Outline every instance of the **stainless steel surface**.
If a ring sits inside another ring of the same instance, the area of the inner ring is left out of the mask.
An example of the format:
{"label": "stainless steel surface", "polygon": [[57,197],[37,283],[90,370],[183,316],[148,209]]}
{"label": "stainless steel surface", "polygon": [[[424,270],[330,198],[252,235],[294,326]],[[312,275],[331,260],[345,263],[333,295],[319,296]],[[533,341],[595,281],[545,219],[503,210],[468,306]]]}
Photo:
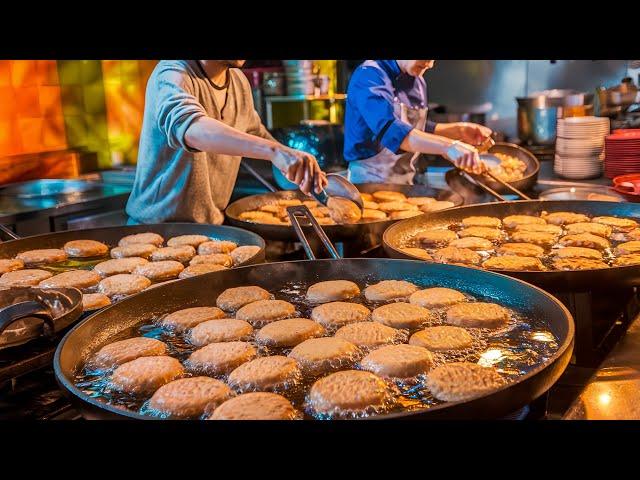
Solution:
{"label": "stainless steel surface", "polygon": [[524,97],[517,97],[518,109],[517,123],[518,127],[518,136],[520,140],[528,144],[541,145],[550,145],[555,144],[557,119],[564,117],[564,108],[578,106],[589,106],[592,112],[594,94],[565,89],[554,89],[532,93]]}
{"label": "stainless steel surface", "polygon": [[609,187],[597,186],[564,186],[566,187],[555,188],[547,190],[538,195],[539,200],[604,200],[603,196],[608,196],[613,197],[612,201],[624,202],[625,198],[619,194],[613,189]]}
{"label": "stainless steel surface", "polygon": [[79,180],[61,179],[43,179],[32,181],[15,183],[4,186],[0,188],[0,195],[26,199],[74,194],[100,189],[101,184],[96,182],[91,182]]}
{"label": "stainless steel surface", "polygon": [[514,98],[523,97],[532,92],[553,88],[572,89],[584,92],[594,92],[598,85],[610,86],[619,83],[621,78],[628,75],[628,60],[558,60],[553,63],[547,60],[437,60],[433,69],[426,73],[425,77],[428,87],[429,101],[449,106],[476,104],[490,102],[493,106],[492,110],[487,114],[486,125],[494,130],[504,132],[510,138],[517,138],[517,105]]}
{"label": "stainless steel surface", "polygon": [[640,420],[640,316],[631,325],[622,339],[601,365],[584,390],[575,401],[564,416],[564,420]]}

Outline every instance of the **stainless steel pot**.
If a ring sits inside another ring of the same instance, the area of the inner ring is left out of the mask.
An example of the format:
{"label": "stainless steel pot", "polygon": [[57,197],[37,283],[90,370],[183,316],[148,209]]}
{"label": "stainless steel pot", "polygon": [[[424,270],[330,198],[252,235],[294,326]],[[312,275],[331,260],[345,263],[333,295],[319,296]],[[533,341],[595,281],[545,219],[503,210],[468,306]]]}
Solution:
{"label": "stainless steel pot", "polygon": [[555,89],[532,93],[527,97],[517,97],[518,109],[518,137],[524,142],[530,145],[554,145],[556,138],[556,123],[558,118],[563,118],[567,107],[585,106],[585,114],[592,114],[594,94],[568,90]]}

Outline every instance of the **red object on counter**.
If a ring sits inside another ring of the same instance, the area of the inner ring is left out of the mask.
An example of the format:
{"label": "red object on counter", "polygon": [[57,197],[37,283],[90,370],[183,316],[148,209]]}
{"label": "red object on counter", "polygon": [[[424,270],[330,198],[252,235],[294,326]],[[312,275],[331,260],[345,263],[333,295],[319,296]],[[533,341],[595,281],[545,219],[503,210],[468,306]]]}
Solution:
{"label": "red object on counter", "polygon": [[605,174],[609,179],[627,174],[640,173],[640,129],[629,129],[627,130],[617,130],[612,134],[605,137],[605,153],[604,168]]}
{"label": "red object on counter", "polygon": [[632,174],[616,176],[613,180],[613,186],[614,190],[623,195],[628,201],[635,202],[640,202],[640,173],[636,174]]}

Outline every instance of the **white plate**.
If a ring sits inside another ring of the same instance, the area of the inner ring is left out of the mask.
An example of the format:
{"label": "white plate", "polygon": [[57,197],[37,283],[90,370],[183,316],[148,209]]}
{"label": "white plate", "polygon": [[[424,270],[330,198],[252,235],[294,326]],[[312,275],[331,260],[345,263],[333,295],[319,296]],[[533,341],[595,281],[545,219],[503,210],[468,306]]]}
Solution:
{"label": "white plate", "polygon": [[570,117],[558,119],[558,122],[564,124],[572,125],[595,124],[605,124],[609,127],[609,118],[607,117],[583,116],[581,117]]}

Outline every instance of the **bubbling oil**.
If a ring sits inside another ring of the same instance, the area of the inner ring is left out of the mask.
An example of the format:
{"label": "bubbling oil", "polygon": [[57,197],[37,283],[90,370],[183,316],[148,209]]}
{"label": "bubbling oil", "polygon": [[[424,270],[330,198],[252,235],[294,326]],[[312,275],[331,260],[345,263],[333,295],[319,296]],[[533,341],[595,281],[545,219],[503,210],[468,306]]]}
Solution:
{"label": "bubbling oil", "polygon": [[[558,341],[543,321],[529,319],[512,310],[509,322],[503,328],[495,329],[471,328],[467,329],[473,338],[472,346],[463,350],[433,353],[434,367],[445,363],[465,361],[494,367],[509,381],[525,375],[550,358],[558,349]],[[360,354],[345,362],[339,362],[329,366],[329,371],[319,375],[305,375],[298,382],[278,388],[276,392],[286,397],[301,414],[302,419],[358,418],[387,413],[416,411],[445,403],[434,398],[424,385],[424,376],[407,379],[386,379],[391,394],[382,408],[372,408],[356,412],[335,412],[331,414],[315,414],[306,399],[313,383],[321,377],[338,370],[359,369],[358,362],[368,351],[362,349]],[[165,418],[161,413],[152,411],[148,406],[148,398],[137,397],[114,390],[109,383],[110,371],[93,371],[85,368],[76,376],[75,383],[84,393],[107,404],[158,418]],[[143,336],[159,340],[168,345],[168,354],[184,363],[197,348],[185,340],[185,335],[164,329],[157,324],[161,317],[152,317],[138,325],[130,328],[111,338],[110,342],[138,336]],[[290,302],[296,307],[296,316],[309,318],[314,305],[309,304],[305,298],[308,283],[289,283],[275,293],[276,298]],[[288,355],[293,347],[282,348],[255,344],[255,332],[248,340],[257,347],[258,356]],[[363,305],[371,310],[388,302],[370,302],[362,294],[349,300]],[[429,326],[445,325],[445,308],[432,310],[435,315]],[[403,330],[398,337],[406,341],[415,331]],[[469,301],[493,301],[479,297],[467,296]],[[227,375],[213,377],[227,382]],[[332,336],[334,332],[327,331],[324,336]]]}
{"label": "bubbling oil", "polygon": [[[623,233],[614,233],[609,237],[610,247],[603,250],[599,250],[602,254],[602,261],[610,267],[615,266],[614,262],[617,257],[615,253],[615,249],[620,243],[624,243],[628,240]],[[499,246],[504,243],[513,242],[511,235],[516,230],[508,230],[503,227],[501,230],[502,234],[500,240],[492,242],[495,248],[484,250],[477,250],[476,253],[481,257],[480,264],[496,254]],[[555,252],[565,247],[558,242],[550,246],[542,246],[544,253],[540,260],[546,269],[552,271],[556,270],[552,262],[556,259]],[[439,248],[422,247],[415,237],[423,230],[418,230],[405,237],[399,242],[400,248],[419,248],[424,250],[432,256]],[[442,225],[441,228],[446,228],[457,233],[464,228],[460,222],[447,225]],[[560,226],[563,232],[558,236],[560,238],[569,234],[564,226]]]}

